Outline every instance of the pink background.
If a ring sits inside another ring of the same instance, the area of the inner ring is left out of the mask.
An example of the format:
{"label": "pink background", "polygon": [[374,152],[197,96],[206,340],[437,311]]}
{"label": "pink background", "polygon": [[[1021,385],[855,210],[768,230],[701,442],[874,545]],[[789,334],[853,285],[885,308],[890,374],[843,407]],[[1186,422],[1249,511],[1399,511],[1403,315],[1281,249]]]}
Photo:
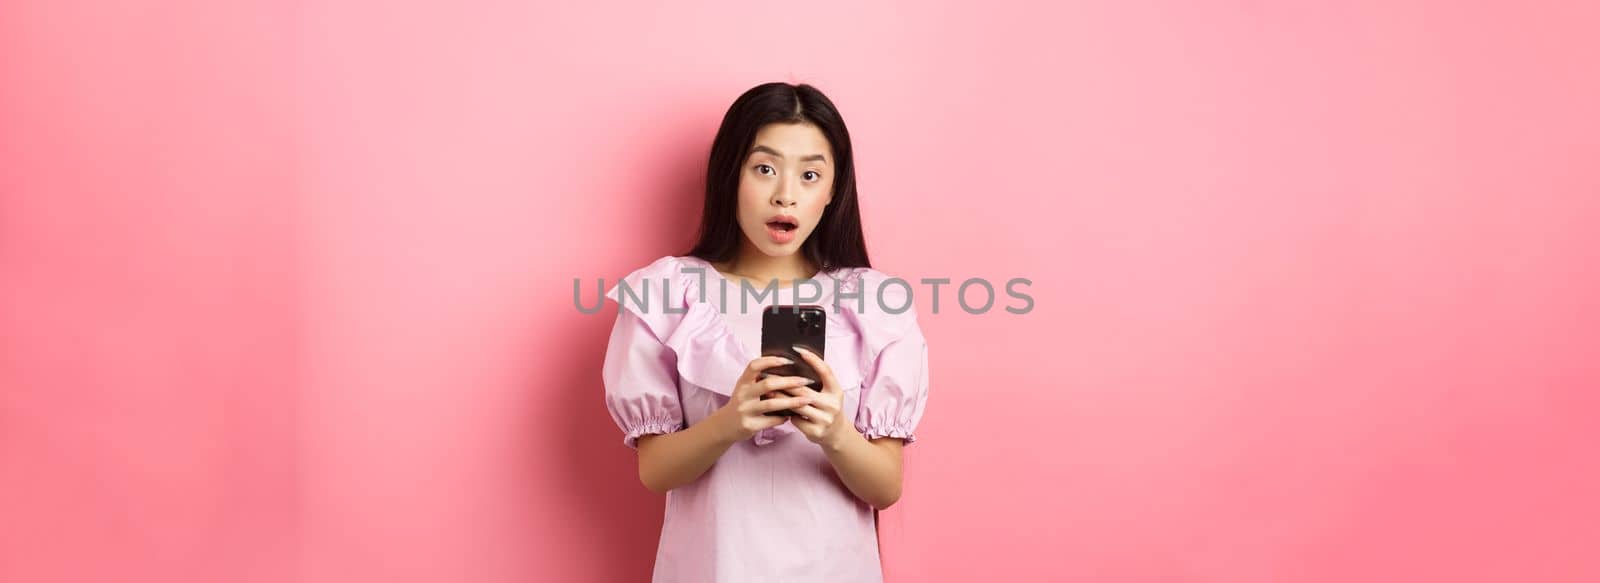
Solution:
{"label": "pink background", "polygon": [[814,82],[840,104],[855,138],[869,247],[880,269],[906,277],[1031,277],[1034,312],[975,316],[918,297],[933,360],[932,404],[908,460],[905,498],[883,516],[886,567],[892,581],[1600,581],[1600,272],[1600,43],[1592,33],[1600,11],[1590,2],[1111,2],[1046,9],[1001,3],[760,3],[512,6],[508,3],[193,2],[154,7],[102,1],[20,0],[0,9],[0,581],[638,581],[649,572],[663,502],[643,489],[600,400],[599,366],[613,310],[587,317],[572,308],[572,278],[614,278],[690,242],[707,148],[724,108],[744,89],[769,79]]}

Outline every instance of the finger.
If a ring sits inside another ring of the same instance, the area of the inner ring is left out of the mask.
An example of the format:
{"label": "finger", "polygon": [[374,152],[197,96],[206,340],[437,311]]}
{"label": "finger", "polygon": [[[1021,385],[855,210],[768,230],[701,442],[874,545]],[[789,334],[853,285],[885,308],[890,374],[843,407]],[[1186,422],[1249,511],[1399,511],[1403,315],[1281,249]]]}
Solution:
{"label": "finger", "polygon": [[811,395],[816,397],[810,405],[825,412],[835,415],[842,409],[842,398],[828,393],[820,392],[808,387],[789,388],[783,391],[775,391],[768,394],[775,397]]}
{"label": "finger", "polygon": [[822,392],[810,385],[804,385],[806,386],[790,387],[769,392],[768,395],[777,396],[793,396],[818,395]]}
{"label": "finger", "polygon": [[832,414],[809,404],[804,406],[791,409],[797,414],[805,418],[805,420],[825,427],[831,424],[833,420]]}
{"label": "finger", "polygon": [[784,416],[755,415],[763,420],[758,426],[761,429],[769,429],[781,425],[790,419],[792,417]]}
{"label": "finger", "polygon": [[827,392],[842,393],[842,390],[837,381],[830,366],[819,356],[809,350],[799,346],[793,346],[796,350],[806,362],[810,363],[817,372],[821,379],[822,391]]}
{"label": "finger", "polygon": [[763,400],[776,398],[799,397],[806,396],[814,399],[811,405],[828,410],[826,406],[827,394],[805,387],[798,387],[767,392],[759,398]]}
{"label": "finger", "polygon": [[808,405],[811,401],[812,397],[786,397],[753,401],[749,410],[754,413],[764,413],[788,409],[793,409]]}
{"label": "finger", "polygon": [[790,359],[780,356],[763,356],[752,360],[748,364],[745,370],[740,377],[745,380],[756,380],[761,372],[767,369],[793,363]]}
{"label": "finger", "polygon": [[791,423],[803,434],[810,438],[818,437],[825,432],[826,426],[813,421],[808,420],[803,417],[796,415],[788,418]]}
{"label": "finger", "polygon": [[769,376],[755,382],[767,391],[778,391],[810,385],[816,381],[805,377],[791,376]]}
{"label": "finger", "polygon": [[794,363],[790,359],[778,356],[764,356],[751,360],[736,382],[735,387],[736,392],[742,387],[746,387],[761,378],[762,371],[775,367]]}

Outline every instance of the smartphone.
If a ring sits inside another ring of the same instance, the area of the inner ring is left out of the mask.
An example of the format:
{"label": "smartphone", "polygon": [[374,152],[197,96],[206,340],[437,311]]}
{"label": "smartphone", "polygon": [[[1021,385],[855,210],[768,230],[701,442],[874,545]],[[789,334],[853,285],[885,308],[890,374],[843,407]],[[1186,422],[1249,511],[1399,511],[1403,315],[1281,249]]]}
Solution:
{"label": "smartphone", "polygon": [[[820,377],[814,368],[801,357],[792,347],[798,345],[821,357],[825,357],[826,313],[820,305],[778,305],[763,309],[763,321],[761,335],[761,356],[781,356],[792,360],[793,364],[776,366],[762,371],[760,378],[770,375],[806,377],[813,381],[811,389],[821,391]],[[794,416],[794,411],[786,409],[765,414],[775,416]]]}

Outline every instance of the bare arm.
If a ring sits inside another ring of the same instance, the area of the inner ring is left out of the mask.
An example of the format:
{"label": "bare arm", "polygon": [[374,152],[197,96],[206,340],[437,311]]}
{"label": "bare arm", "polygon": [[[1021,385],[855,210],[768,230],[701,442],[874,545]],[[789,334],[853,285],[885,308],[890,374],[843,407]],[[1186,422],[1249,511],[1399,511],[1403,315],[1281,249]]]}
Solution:
{"label": "bare arm", "polygon": [[[713,465],[728,448],[742,439],[737,432],[728,432],[725,420],[708,419],[684,430],[667,434],[641,436],[638,440],[639,474],[644,485],[654,492],[663,493],[695,480]],[[835,442],[824,446],[823,450],[843,482],[853,494],[879,509],[889,508],[900,498],[901,490],[903,440],[896,438],[880,438],[869,440],[852,428]]]}
{"label": "bare arm", "polygon": [[[809,440],[819,445],[847,488],[858,497],[878,509],[884,509],[895,503],[901,495],[903,440],[898,438],[882,438],[867,440],[842,413],[843,393],[829,365],[821,358],[804,348],[796,347],[801,356],[818,371],[824,388],[816,402],[794,410],[802,416],[792,421]],[[789,392],[794,393],[811,391],[803,387]]]}
{"label": "bare arm", "polygon": [[815,396],[809,395],[761,400],[759,395],[802,385],[811,381],[801,377],[772,376],[755,380],[761,370],[791,362],[779,357],[761,357],[752,361],[741,376],[728,403],[702,421],[680,431],[664,434],[641,436],[637,442],[640,481],[649,489],[658,493],[664,493],[695,480],[705,473],[728,448],[760,431],[784,423],[788,417],[763,415],[767,412],[800,407],[812,402]]}
{"label": "bare arm", "polygon": [[701,422],[677,432],[639,436],[637,441],[638,469],[641,482],[651,491],[663,494],[672,489],[695,480],[707,470],[734,442],[726,432],[710,423]]}
{"label": "bare arm", "polygon": [[877,509],[884,509],[894,504],[901,496],[902,474],[902,454],[903,440],[898,438],[878,438],[869,440],[852,428],[835,443],[825,444],[823,449],[842,481],[851,492]]}

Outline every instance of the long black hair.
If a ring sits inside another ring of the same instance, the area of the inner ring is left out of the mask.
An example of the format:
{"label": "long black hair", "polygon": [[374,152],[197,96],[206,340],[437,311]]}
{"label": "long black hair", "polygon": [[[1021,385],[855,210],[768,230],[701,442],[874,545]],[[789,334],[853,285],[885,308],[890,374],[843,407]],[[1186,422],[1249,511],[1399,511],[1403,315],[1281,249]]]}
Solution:
{"label": "long black hair", "polygon": [[821,271],[852,267],[871,267],[861,226],[851,142],[845,123],[833,103],[819,90],[809,85],[773,82],[759,85],[740,95],[728,109],[712,144],[706,176],[704,206],[696,244],[688,254],[711,262],[723,262],[735,258],[743,234],[737,222],[738,192],[742,167],[759,129],[770,123],[808,123],[819,128],[832,147],[834,170],[831,202],[825,207],[818,226],[802,245],[801,253]]}

